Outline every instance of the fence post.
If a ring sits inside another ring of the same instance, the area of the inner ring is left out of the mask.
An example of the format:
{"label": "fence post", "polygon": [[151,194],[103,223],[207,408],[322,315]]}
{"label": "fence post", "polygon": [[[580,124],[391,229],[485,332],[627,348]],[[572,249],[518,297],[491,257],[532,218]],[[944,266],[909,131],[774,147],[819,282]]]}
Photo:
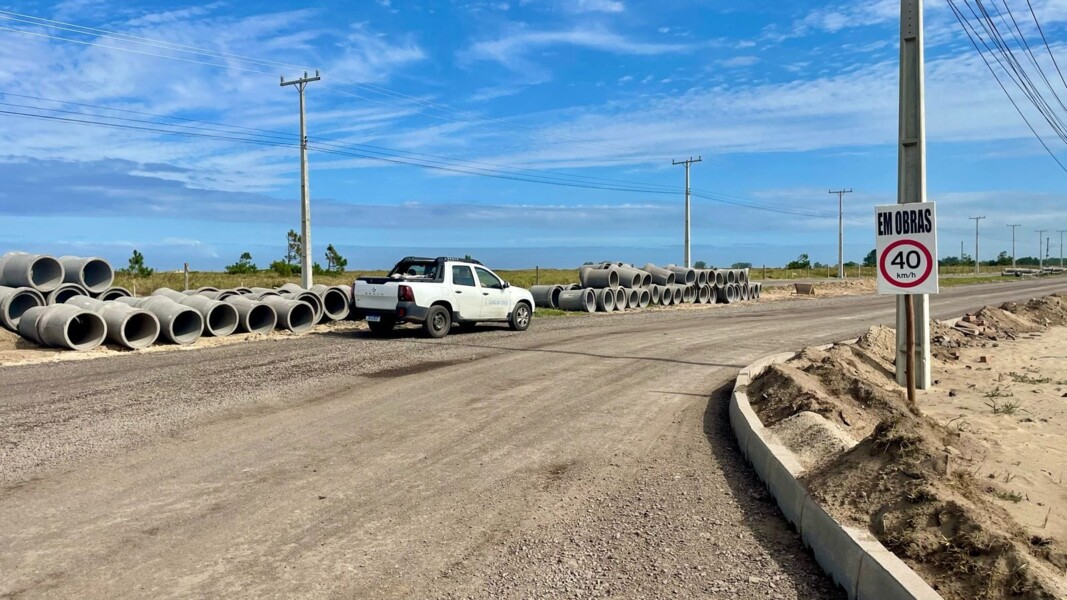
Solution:
{"label": "fence post", "polygon": [[535,284],[539,285],[539,266],[535,266]]}
{"label": "fence post", "polygon": [[189,290],[189,266],[186,261],[184,264],[184,290]]}

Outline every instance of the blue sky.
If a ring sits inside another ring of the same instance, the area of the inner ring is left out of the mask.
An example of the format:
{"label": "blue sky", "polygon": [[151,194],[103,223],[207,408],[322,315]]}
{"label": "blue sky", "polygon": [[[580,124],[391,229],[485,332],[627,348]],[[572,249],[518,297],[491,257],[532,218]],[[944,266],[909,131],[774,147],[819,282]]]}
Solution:
{"label": "blue sky", "polygon": [[[247,249],[261,267],[284,254],[285,231],[299,228],[298,94],[278,81],[317,67],[323,76],[307,89],[315,258],[332,242],[354,267],[383,268],[403,254],[469,253],[501,268],[575,266],[587,260],[681,262],[683,170],[670,161],[700,155],[704,161],[693,166],[693,258],[721,266],[738,261],[780,265],[804,251],[824,263],[836,262],[836,199],[827,190],[853,187],[846,199],[846,260],[860,260],[873,246],[873,206],[896,201],[898,2],[770,2],[570,0],[282,2],[193,4],[72,0],[55,4],[11,1],[0,9],[0,112],[0,136],[0,249],[103,256],[121,265],[135,247],[157,268],[219,269]],[[1067,229],[1063,190],[1067,174],[1049,157],[1001,91],[944,3],[927,3],[928,195],[939,203],[940,253],[973,252],[973,215],[983,215],[982,259],[1011,248],[1009,223],[1019,223],[1019,256],[1037,254],[1037,229]],[[1033,4],[1055,55],[1067,65],[1067,0],[1037,0]],[[371,160],[369,152],[386,152],[395,158],[505,175],[498,178]],[[113,123],[119,128],[28,118],[24,114]],[[1063,145],[1042,122],[1037,130],[1066,163]],[[514,178],[578,182],[588,187],[547,185]],[[160,133],[161,124],[198,136]],[[1037,39],[1031,20],[1021,27]]]}

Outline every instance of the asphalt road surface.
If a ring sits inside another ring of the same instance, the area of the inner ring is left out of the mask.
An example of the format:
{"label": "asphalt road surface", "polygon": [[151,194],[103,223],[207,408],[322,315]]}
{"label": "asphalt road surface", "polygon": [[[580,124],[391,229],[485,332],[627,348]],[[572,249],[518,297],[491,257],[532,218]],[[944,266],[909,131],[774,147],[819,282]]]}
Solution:
{"label": "asphalt road surface", "polygon": [[[868,296],[577,318],[539,319],[522,335],[491,327],[432,341],[404,329],[392,340],[377,340],[356,332],[199,350],[0,368],[0,597],[105,598],[137,597],[506,598],[601,597],[844,598],[815,564],[740,458],[725,418],[725,391],[738,369],[762,355],[845,338],[893,317],[892,299]],[[954,288],[933,300],[935,316],[948,317],[985,305],[1067,290],[1063,279]]]}

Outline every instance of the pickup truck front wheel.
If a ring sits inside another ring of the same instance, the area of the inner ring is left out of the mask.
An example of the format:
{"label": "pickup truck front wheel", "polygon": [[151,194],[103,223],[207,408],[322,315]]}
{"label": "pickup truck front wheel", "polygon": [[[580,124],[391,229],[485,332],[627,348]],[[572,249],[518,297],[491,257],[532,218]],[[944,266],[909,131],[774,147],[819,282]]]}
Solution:
{"label": "pickup truck front wheel", "polygon": [[524,302],[519,302],[513,310],[509,323],[511,329],[515,331],[524,331],[529,328],[531,317],[531,310],[528,304]]}
{"label": "pickup truck front wheel", "polygon": [[378,336],[382,336],[391,332],[394,328],[396,324],[395,320],[383,317],[379,321],[375,322],[369,321],[368,324],[371,333]]}
{"label": "pickup truck front wheel", "polygon": [[423,326],[424,331],[430,338],[441,338],[447,335],[451,329],[452,321],[450,312],[445,307],[439,306],[431,306],[427,314]]}

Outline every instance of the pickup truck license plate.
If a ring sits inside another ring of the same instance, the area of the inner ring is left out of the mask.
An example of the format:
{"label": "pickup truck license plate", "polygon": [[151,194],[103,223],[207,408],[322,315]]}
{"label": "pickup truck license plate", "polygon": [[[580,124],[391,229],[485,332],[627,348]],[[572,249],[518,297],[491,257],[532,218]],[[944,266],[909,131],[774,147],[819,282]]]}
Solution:
{"label": "pickup truck license plate", "polygon": [[380,315],[368,315],[365,319],[369,322],[380,322],[381,318]]}

